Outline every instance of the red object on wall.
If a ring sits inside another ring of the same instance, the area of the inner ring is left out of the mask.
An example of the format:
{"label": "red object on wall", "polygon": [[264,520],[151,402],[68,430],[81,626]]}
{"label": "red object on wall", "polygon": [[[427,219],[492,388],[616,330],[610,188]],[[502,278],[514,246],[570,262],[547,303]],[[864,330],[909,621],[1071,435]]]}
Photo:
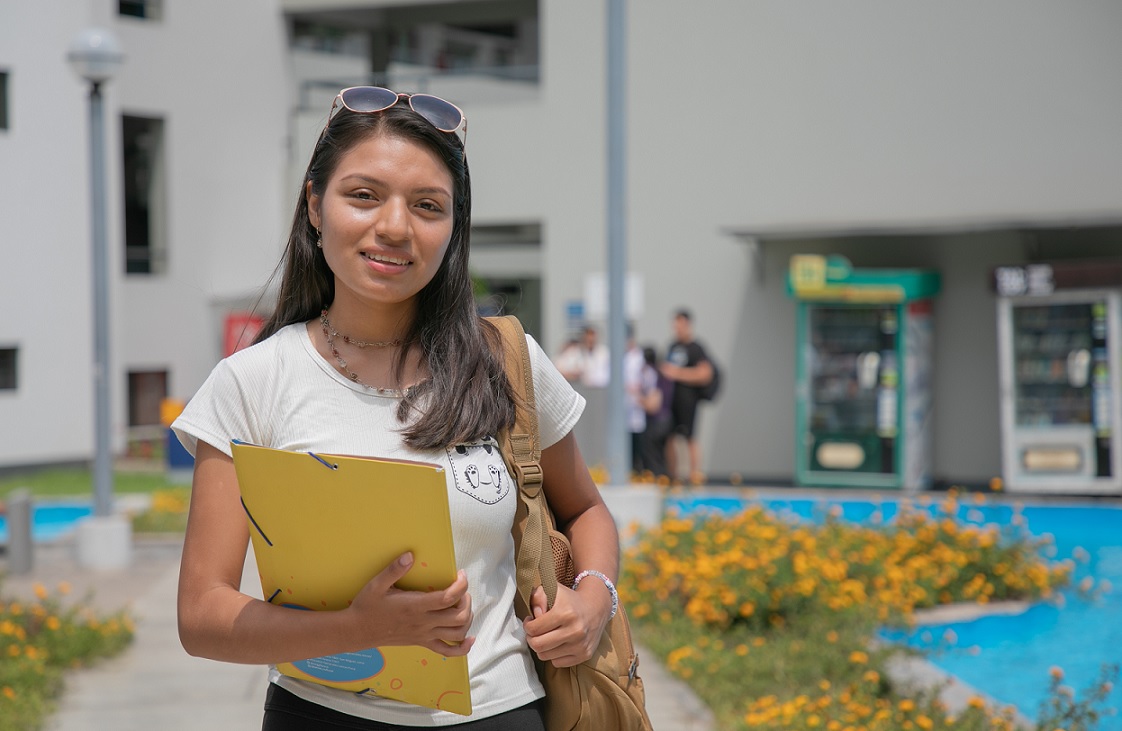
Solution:
{"label": "red object on wall", "polygon": [[257,314],[243,312],[228,313],[225,319],[223,354],[225,358],[235,352],[251,345],[264,325],[265,319]]}

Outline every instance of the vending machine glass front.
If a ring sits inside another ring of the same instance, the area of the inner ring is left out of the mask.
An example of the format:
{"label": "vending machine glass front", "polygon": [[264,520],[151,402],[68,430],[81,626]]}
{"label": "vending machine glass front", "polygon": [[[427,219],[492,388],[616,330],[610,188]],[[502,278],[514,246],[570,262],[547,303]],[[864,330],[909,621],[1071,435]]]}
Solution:
{"label": "vending machine glass front", "polygon": [[893,475],[897,469],[895,444],[898,434],[897,408],[899,375],[897,347],[899,326],[899,308],[895,305],[828,306],[816,305],[809,308],[807,324],[809,337],[807,422],[806,463],[813,472],[844,472]]}
{"label": "vending machine glass front", "polygon": [[1014,385],[1014,416],[1016,430],[1045,434],[1050,432],[1075,429],[1086,434],[1086,446],[1041,442],[1035,447],[1026,446],[1018,456],[1019,466],[1025,474],[1079,472],[1098,477],[1111,477],[1111,423],[1110,370],[1108,347],[1107,303],[1103,300],[1067,304],[1015,305],[1012,312]]}

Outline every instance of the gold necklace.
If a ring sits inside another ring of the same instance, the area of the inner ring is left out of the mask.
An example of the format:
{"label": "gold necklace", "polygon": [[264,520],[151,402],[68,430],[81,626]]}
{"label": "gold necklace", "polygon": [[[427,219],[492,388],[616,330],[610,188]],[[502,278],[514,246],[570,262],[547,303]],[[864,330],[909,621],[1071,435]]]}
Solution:
{"label": "gold necklace", "polygon": [[328,346],[340,367],[349,380],[379,395],[402,397],[408,393],[409,389],[400,389],[372,386],[361,381],[356,373],[350,370],[346,361],[339,352],[334,341],[334,337],[342,337],[344,342],[359,348],[371,347],[380,348],[390,347],[402,344],[400,340],[367,342],[359,340],[353,340],[345,335],[340,335],[331,325],[327,315],[327,308],[321,310],[320,321]]}
{"label": "gold necklace", "polygon": [[347,335],[338,333],[332,326],[327,316],[327,307],[321,311],[320,320],[326,335],[330,330],[329,338],[341,337],[345,343],[361,349],[367,347],[382,348],[399,346],[402,342],[400,338],[388,341],[366,341],[354,339]]}

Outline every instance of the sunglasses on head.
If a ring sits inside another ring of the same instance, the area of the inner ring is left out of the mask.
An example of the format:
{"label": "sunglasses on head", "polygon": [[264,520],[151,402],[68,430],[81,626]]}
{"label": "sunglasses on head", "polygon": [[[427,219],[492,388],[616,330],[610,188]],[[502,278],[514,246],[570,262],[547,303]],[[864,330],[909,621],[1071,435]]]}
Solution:
{"label": "sunglasses on head", "polygon": [[462,145],[466,146],[467,121],[461,109],[449,102],[433,95],[399,93],[386,88],[370,86],[357,86],[344,89],[336,95],[329,113],[327,125],[343,107],[353,113],[370,114],[384,111],[405,100],[410,108],[425,119],[438,130],[447,133],[455,133],[460,140]]}

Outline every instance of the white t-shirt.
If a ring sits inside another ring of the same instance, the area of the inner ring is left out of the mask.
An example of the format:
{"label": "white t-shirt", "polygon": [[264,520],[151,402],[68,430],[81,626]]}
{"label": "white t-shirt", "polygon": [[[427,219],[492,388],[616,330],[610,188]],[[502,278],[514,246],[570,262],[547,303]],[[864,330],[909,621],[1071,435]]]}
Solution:
{"label": "white t-shirt", "polygon": [[[316,351],[303,323],[283,328],[264,342],[240,351],[220,362],[171,427],[193,455],[199,439],[230,455],[232,439],[280,449],[416,460],[440,464],[445,468],[457,566],[466,572],[475,616],[469,633],[478,639],[468,654],[473,714],[467,717],[386,699],[365,697],[285,676],[270,667],[270,680],[301,697],[348,714],[392,724],[415,726],[445,726],[495,715],[524,705],[544,695],[535,671],[521,622],[514,616],[514,548],[511,534],[518,488],[506,468],[494,438],[430,452],[413,451],[404,444],[397,416],[398,397],[377,395],[344,377]],[[542,446],[547,449],[571,432],[586,404],[558,372],[533,338],[528,335]]]}
{"label": "white t-shirt", "polygon": [[640,433],[644,431],[646,426],[646,414],[642,404],[642,394],[646,392],[646,385],[643,380],[646,363],[641,349],[634,347],[625,351],[623,358],[623,370],[627,409],[626,413],[628,428],[631,433]]}

